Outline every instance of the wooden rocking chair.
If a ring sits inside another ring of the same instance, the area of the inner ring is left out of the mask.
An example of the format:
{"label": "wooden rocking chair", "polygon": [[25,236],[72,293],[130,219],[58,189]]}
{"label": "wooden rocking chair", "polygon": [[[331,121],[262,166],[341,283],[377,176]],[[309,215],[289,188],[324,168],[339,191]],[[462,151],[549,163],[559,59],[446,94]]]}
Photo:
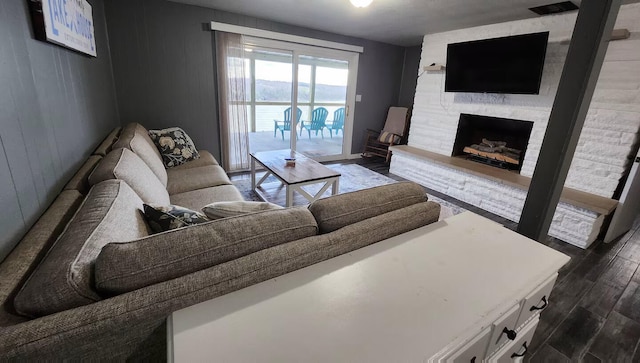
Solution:
{"label": "wooden rocking chair", "polygon": [[407,107],[390,107],[385,124],[382,131],[378,131],[367,129],[364,142],[364,149],[362,153],[362,157],[371,157],[376,156],[385,158],[386,163],[390,163],[391,155],[390,146],[404,144],[407,140],[409,125],[410,113]]}

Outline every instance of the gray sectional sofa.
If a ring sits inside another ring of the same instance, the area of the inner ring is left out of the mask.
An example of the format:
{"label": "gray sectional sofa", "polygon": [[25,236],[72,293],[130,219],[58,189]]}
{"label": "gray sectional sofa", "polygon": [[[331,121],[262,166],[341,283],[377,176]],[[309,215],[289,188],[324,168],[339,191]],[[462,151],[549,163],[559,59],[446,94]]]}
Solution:
{"label": "gray sectional sofa", "polygon": [[143,203],[174,204],[197,210],[207,204],[218,201],[241,201],[242,196],[210,153],[200,150],[201,158],[168,170],[164,168],[160,155],[142,125],[130,124],[109,135],[66,186],[53,203],[0,266],[0,359],[5,360],[96,360],[166,360],[166,318],[171,312],[316,263],[436,221],[439,215],[440,205],[428,201],[422,187],[413,183],[399,183],[320,199],[309,206],[272,210],[226,218],[152,235],[141,212]]}

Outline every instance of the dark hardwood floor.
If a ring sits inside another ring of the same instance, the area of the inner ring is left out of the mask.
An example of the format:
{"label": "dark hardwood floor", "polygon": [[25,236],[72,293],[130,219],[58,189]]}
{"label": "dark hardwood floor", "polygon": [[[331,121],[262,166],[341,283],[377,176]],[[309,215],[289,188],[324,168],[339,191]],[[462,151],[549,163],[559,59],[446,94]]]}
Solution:
{"label": "dark hardwood floor", "polygon": [[[540,242],[571,257],[571,261],[560,270],[559,276],[551,296],[549,307],[542,312],[540,321],[525,360],[532,362],[568,362],[573,361],[596,362],[640,362],[640,350],[638,346],[640,339],[640,268],[640,222],[638,219],[633,229],[615,241],[607,244],[597,240],[587,251],[550,237]],[[517,227],[516,223],[435,191],[425,188],[428,193],[451,203],[500,223],[513,230]],[[343,163],[356,163],[395,180],[405,180],[389,172],[389,167],[383,160],[374,158],[344,161]],[[237,175],[231,178],[246,178],[246,175]]]}

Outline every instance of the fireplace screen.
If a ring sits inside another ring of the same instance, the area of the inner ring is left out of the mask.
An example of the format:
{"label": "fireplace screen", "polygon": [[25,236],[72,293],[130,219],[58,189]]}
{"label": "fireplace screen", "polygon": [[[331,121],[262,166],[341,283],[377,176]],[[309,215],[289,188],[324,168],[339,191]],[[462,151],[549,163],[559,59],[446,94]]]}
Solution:
{"label": "fireplace screen", "polygon": [[511,170],[520,171],[533,125],[531,121],[526,121],[467,114],[461,114],[453,150],[452,157],[463,157],[490,165]]}

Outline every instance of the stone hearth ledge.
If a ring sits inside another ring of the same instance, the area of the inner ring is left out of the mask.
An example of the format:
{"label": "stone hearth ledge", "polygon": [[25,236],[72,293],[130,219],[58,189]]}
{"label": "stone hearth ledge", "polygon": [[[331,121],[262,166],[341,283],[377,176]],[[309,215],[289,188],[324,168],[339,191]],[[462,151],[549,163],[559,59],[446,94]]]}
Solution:
{"label": "stone hearth ledge", "polygon": [[[434,190],[470,204],[515,222],[519,221],[527,193],[526,188],[518,187],[487,177],[480,176],[475,173],[451,166],[408,151],[415,148],[401,146],[393,148],[393,155],[390,168],[390,172]],[[576,246],[586,248],[595,241],[599,233],[606,215],[615,208],[616,201],[610,200],[611,207],[603,209],[591,210],[561,201],[558,205],[549,231],[549,235]]]}

